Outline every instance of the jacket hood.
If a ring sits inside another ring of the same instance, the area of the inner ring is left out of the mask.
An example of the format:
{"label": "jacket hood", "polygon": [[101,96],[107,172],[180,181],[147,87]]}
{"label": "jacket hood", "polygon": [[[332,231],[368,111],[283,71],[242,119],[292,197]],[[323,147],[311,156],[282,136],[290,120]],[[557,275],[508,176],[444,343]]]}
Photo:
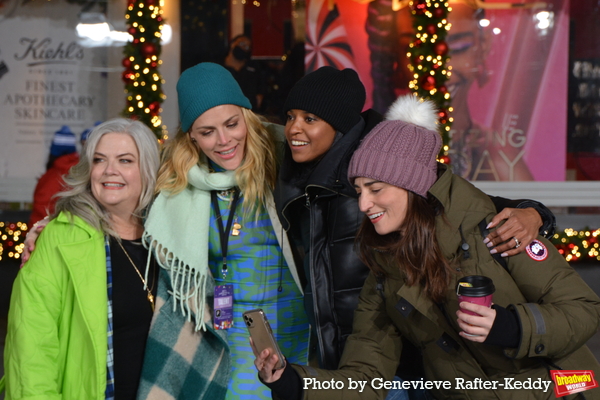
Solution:
{"label": "jacket hood", "polygon": [[72,227],[76,227],[80,229],[84,232],[91,238],[101,236],[99,237],[104,237],[104,232],[95,229],[80,217],[74,214],[68,212],[62,211],[48,223],[48,226],[56,224],[57,225],[71,225]]}
{"label": "jacket hood", "polygon": [[445,257],[450,258],[455,254],[462,243],[460,229],[464,232],[469,231],[478,225],[481,220],[496,213],[496,209],[489,197],[463,178],[453,174],[448,165],[438,163],[438,178],[428,192],[443,205],[443,215],[436,219],[436,235]]}

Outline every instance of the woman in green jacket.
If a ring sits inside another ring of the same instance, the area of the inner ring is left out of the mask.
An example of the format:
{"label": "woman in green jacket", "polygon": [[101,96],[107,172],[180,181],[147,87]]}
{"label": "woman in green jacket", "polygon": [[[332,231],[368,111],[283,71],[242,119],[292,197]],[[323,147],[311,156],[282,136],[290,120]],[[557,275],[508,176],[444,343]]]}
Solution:
{"label": "woman in green jacket", "polygon": [[[305,364],[308,359],[309,326],[302,305],[302,291],[288,241],[276,214],[272,192],[276,180],[278,156],[284,145],[283,134],[279,137],[250,110],[250,104],[229,72],[217,64],[201,63],[182,73],[177,85],[181,125],[181,130],[166,146],[157,180],[157,195],[145,222],[144,243],[158,254],[157,263],[160,267],[156,296],[156,308],[148,338],[137,399],[215,399],[270,398],[270,391],[256,380],[252,363],[253,355],[247,339],[248,333],[241,315],[245,310],[263,308],[288,359]],[[214,306],[230,299],[233,294],[232,308],[218,309]],[[215,290],[229,295],[215,299]]]}
{"label": "woman in green jacket", "polygon": [[13,287],[5,349],[6,399],[51,399],[74,400],[135,399],[143,361],[146,338],[153,312],[158,269],[153,262],[144,278],[148,252],[141,244],[143,213],[153,197],[159,158],[157,141],[151,131],[140,122],[116,118],[97,126],[90,135],[79,162],[65,179],[70,189],[60,194],[55,213],[39,238],[36,249],[27,264],[19,273]]}
{"label": "woman in green jacket", "polygon": [[[488,224],[496,210],[486,195],[435,161],[441,145],[433,104],[410,96],[398,100],[387,115],[389,120],[381,123],[368,134],[354,154],[349,167],[349,178],[359,194],[359,207],[366,217],[358,234],[360,255],[372,271],[365,283],[355,315],[354,328],[344,350],[339,371],[324,371],[295,365],[273,372],[275,357],[267,349],[257,356],[255,363],[261,377],[279,397],[289,399],[384,398],[402,352],[402,337],[421,349],[426,380],[408,383],[423,386],[437,399],[549,399],[555,397],[550,370],[576,370],[600,373],[600,366],[584,343],[597,331],[600,320],[600,300],[546,239],[539,237],[526,247],[527,251],[497,262],[482,242]],[[482,275],[492,279],[496,289],[491,308],[458,300],[456,293],[459,279],[470,275]],[[587,387],[567,398],[600,398],[600,390]]]}

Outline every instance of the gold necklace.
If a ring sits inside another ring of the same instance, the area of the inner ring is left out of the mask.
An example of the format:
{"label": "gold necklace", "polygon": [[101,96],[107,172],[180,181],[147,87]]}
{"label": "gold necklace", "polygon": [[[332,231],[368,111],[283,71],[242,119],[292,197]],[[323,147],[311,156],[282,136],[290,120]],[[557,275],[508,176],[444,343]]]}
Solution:
{"label": "gold necklace", "polygon": [[140,278],[144,285],[144,287],[147,292],[147,298],[151,305],[152,312],[154,312],[155,307],[154,302],[154,295],[152,294],[152,290],[154,286],[155,280],[153,281],[152,286],[153,287],[148,288],[148,286],[145,280],[139,270],[134,263],[128,253],[123,246],[120,241],[121,240],[117,240],[117,242],[121,248]]}

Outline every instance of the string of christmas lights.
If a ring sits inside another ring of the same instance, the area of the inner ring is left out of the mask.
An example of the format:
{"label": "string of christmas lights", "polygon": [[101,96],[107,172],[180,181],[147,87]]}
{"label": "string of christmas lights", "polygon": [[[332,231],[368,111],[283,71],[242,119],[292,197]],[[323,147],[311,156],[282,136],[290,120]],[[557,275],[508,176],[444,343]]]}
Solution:
{"label": "string of christmas lights", "polygon": [[449,50],[448,45],[445,40],[451,25],[448,21],[448,15],[451,10],[447,1],[441,0],[414,0],[409,3],[413,19],[413,25],[415,33],[415,40],[410,44],[407,55],[410,60],[409,69],[413,74],[413,79],[409,83],[409,87],[417,97],[433,100],[439,109],[439,122],[443,145],[438,156],[439,161],[447,164],[451,162],[448,155],[449,147],[449,133],[453,119],[450,115],[452,111],[450,96],[445,84],[451,75],[451,68],[448,64],[449,58],[448,54]]}
{"label": "string of christmas lights", "polygon": [[[600,229],[593,230],[585,229],[579,231],[569,228],[554,235],[551,241],[558,250],[561,255],[569,262],[586,261],[600,261]],[[0,222],[0,261],[7,258],[19,260],[24,248],[24,241],[28,228],[27,224],[23,222]]]}
{"label": "string of christmas lights", "polygon": [[20,222],[15,223],[9,222],[0,222],[0,261],[6,257],[14,259],[18,259],[20,258],[24,248],[24,241],[28,228],[26,223]]}
{"label": "string of christmas lights", "polygon": [[600,261],[599,241],[600,237],[600,228],[593,231],[586,229],[579,231],[569,228],[563,231],[554,235],[551,241],[568,262],[575,262],[581,260],[595,260]]}
{"label": "string of christmas lights", "polygon": [[122,78],[125,84],[125,91],[127,98],[126,106],[122,114],[126,117],[139,120],[151,128],[161,142],[167,139],[166,126],[162,125],[160,114],[162,110],[161,105],[166,97],[161,89],[164,82],[157,68],[163,63],[160,58],[162,30],[165,22],[163,18],[163,10],[164,0],[129,0],[125,17],[128,25],[128,32],[133,38],[124,48],[125,57],[122,62],[125,69],[122,74]]}

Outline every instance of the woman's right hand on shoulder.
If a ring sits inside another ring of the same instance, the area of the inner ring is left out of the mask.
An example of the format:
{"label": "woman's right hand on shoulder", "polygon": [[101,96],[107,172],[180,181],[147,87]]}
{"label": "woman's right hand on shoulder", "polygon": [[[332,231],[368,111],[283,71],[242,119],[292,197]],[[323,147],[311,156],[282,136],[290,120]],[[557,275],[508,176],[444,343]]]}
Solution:
{"label": "woman's right hand on shoulder", "polygon": [[283,374],[284,368],[278,370],[274,370],[279,360],[277,354],[269,349],[265,349],[259,354],[256,349],[251,338],[250,339],[250,343],[254,354],[256,358],[254,362],[255,366],[258,371],[260,379],[266,383],[272,383],[280,379],[282,374]]}
{"label": "woman's right hand on shoulder", "polygon": [[23,252],[21,256],[21,263],[20,267],[23,267],[30,257],[35,248],[35,244],[40,234],[49,222],[49,218],[45,216],[45,218],[35,223],[31,228],[27,234],[24,241],[24,247]]}

